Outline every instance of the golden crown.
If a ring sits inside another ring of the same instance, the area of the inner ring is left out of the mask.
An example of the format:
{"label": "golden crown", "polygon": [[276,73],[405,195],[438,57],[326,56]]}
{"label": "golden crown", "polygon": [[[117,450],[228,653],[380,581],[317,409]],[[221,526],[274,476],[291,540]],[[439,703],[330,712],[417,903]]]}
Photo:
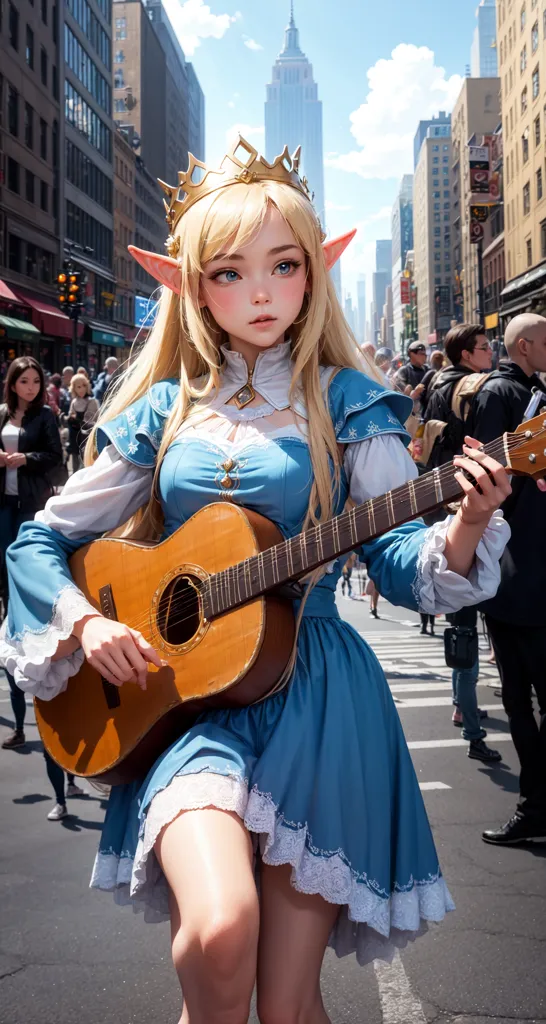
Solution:
{"label": "golden crown", "polygon": [[[274,180],[294,187],[312,201],[312,195],[305,177],[301,178],[299,174],[301,147],[299,146],[291,157],[287,145],[281,154],[271,164],[239,134],[236,142],[224,157],[218,170],[212,170],[190,153],[187,172],[179,172],[179,185],[171,186],[158,179],[168,198],[164,203],[167,221],[171,235],[181,217],[189,208],[206,195],[235,183],[251,183],[262,180]],[[167,240],[167,248],[174,248],[176,240],[171,241],[171,237]]]}

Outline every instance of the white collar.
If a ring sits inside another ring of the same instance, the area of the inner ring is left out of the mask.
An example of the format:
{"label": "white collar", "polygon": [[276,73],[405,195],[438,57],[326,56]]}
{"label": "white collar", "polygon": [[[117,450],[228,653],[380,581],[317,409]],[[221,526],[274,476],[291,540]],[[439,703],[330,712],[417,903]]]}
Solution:
{"label": "white collar", "polygon": [[[287,341],[267,350],[260,352],[256,360],[252,381],[252,385],[257,393],[276,410],[288,408],[290,404],[288,395],[292,379],[293,367],[291,355],[291,342]],[[225,403],[248,381],[248,366],[241,353],[231,350],[226,344],[220,348],[224,359],[221,375],[220,389],[212,404],[217,408]]]}

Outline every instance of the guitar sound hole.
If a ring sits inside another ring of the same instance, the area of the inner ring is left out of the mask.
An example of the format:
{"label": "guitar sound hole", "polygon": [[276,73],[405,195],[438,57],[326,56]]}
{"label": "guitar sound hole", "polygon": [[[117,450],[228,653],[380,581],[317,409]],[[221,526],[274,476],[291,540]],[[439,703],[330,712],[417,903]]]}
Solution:
{"label": "guitar sound hole", "polygon": [[157,619],[157,626],[161,636],[169,645],[178,646],[187,643],[194,637],[200,627],[200,612],[198,596],[194,587],[201,588],[201,581],[196,577],[188,574],[175,577],[167,586],[160,598]]}

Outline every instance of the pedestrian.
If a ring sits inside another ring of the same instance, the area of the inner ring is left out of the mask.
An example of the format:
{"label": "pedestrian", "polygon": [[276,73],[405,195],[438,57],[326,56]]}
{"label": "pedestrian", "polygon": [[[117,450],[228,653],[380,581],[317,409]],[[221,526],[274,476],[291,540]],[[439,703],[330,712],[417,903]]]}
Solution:
{"label": "pedestrian", "polygon": [[117,358],[113,357],[108,357],[105,362],[103,371],[98,376],[94,386],[93,393],[94,397],[98,400],[99,404],[103,403],[108,389],[113,382],[119,369],[119,362]]}
{"label": "pedestrian", "polygon": [[428,635],[428,628],[430,625],[430,635],[433,636],[435,635],[434,629],[435,621],[435,616],[431,614],[421,613],[420,616],[421,622],[420,635]]}
{"label": "pedestrian", "polygon": [[89,374],[87,369],[83,366],[79,366],[77,369],[76,373],[79,375],[83,375],[89,379]]}
{"label": "pedestrian", "polygon": [[[501,681],[503,703],[521,768],[519,800],[514,814],[501,828],[484,830],[483,841],[500,845],[512,845],[532,839],[546,839],[546,625],[546,494],[529,478],[515,478],[510,499],[502,506],[512,534],[501,561],[501,582],[496,596],[482,606]],[[542,389],[538,373],[546,371],[546,318],[536,314],[520,314],[509,322],[503,339],[510,361],[500,363],[473,400],[469,427],[484,444],[515,428],[524,420],[535,389]],[[541,724],[535,718],[532,695],[534,688]]]}
{"label": "pedestrian", "polygon": [[391,349],[385,347],[377,350],[374,359],[374,363],[381,376],[382,383],[386,386],[391,387],[390,383],[387,378],[388,372],[390,368],[393,357],[393,353]]}
{"label": "pedestrian", "polygon": [[351,578],[356,558],[355,553],[351,553],[344,565],[342,571],[342,581],[341,583],[342,595],[345,596],[345,590],[347,587],[347,595],[350,599],[352,596],[352,587]]}
{"label": "pedestrian", "polygon": [[[6,549],[16,538],[21,524],[33,519],[37,511],[43,508],[52,491],[47,473],[62,461],[62,451],[58,427],[52,410],[46,403],[46,388],[43,368],[34,358],[25,356],[14,359],[11,363],[4,383],[3,403],[0,408],[0,594],[5,615],[8,602],[8,583],[5,561]],[[25,744],[24,724],[26,712],[25,695],[16,685],[12,674],[7,672],[12,709],[15,723],[13,732],[2,743],[3,749],[13,749]]]}
{"label": "pedestrian", "polygon": [[429,387],[428,397],[424,414],[425,429],[423,439],[422,461],[431,469],[452,461],[453,457],[461,453],[472,403],[475,395],[487,380],[487,371],[491,369],[492,349],[481,324],[459,324],[448,332],[445,339],[445,351],[451,365],[437,374]]}
{"label": "pedestrian", "polygon": [[430,362],[430,369],[424,375],[421,382],[423,386],[421,396],[421,405],[422,415],[424,415],[430,395],[431,386],[437,375],[443,369],[445,362],[445,357],[443,352],[436,350],[431,353]]}
{"label": "pedestrian", "polygon": [[[228,153],[218,174],[205,176],[182,201],[183,185],[173,190],[167,256],[131,250],[164,286],[154,327],[90,435],[85,466],[9,550],[10,577],[16,596],[0,653],[27,692],[54,697],[84,658],[113,686],[145,685],[148,663],[161,667],[161,658],[141,633],[98,612],[72,584],[67,557],[90,539],[124,523],[126,532],[168,535],[197,510],[232,496],[277,522],[287,539],[318,518],[324,524],[351,499],[357,505],[417,476],[402,423],[412,409],[406,398],[359,372],[354,344],[327,271],[343,247],[338,240],[321,246],[322,228],[305,186],[286,158],[270,164],[251,154],[244,174]],[[112,788],[92,884],[132,900],[172,919],[172,958],[183,989],[185,1021],[247,1020],[256,977],[260,1020],[328,1022],[320,989],[321,964],[329,941],[341,955],[358,950],[360,963],[389,955],[419,929],[421,919],[441,920],[452,903],[441,874],[416,776],[386,679],[368,645],[338,614],[334,596],[342,565],[339,558],[313,585],[306,581],[291,681],[269,699],[233,710],[209,709],[158,758],[146,780]],[[384,599],[412,608],[452,610],[492,595],[499,579],[495,564],[508,529],[492,512],[510,489],[507,474],[475,444],[464,464],[480,492],[458,471],[465,498],[453,519],[431,533],[422,522],[406,523],[358,548]],[[44,664],[43,649],[52,648],[58,621],[65,625],[51,662]],[[31,558],[33,579],[22,568]],[[261,877],[259,902],[254,871]],[[475,558],[477,544],[488,557]]]}
{"label": "pedestrian", "polygon": [[84,796],[84,790],[76,784],[74,775],[70,773],[66,773],[66,790],[65,787],[65,774],[61,767],[56,763],[46,749],[44,748],[43,752],[46,765],[46,770],[55,794],[56,803],[47,815],[47,820],[57,822],[68,816],[68,812],[66,804],[66,798]]}
{"label": "pedestrian", "polygon": [[99,402],[91,394],[91,385],[88,378],[82,374],[75,374],[71,380],[70,389],[71,402],[66,422],[69,429],[69,439],[68,450],[71,461],[71,473],[75,472],[82,466],[81,451],[89,433],[99,413]]}
{"label": "pedestrian", "polygon": [[74,375],[74,369],[70,366],[65,366],[62,371],[61,377],[60,396],[59,406],[62,414],[64,415],[68,415],[71,399],[69,390],[71,380]]}
{"label": "pedestrian", "polygon": [[378,605],[380,594],[372,580],[369,579],[366,586],[366,593],[369,597],[369,615],[375,619],[379,619],[378,610]]}
{"label": "pedestrian", "polygon": [[62,379],[59,374],[51,374],[46,387],[47,395],[46,399],[55,416],[58,418],[61,411],[61,389]]}
{"label": "pedestrian", "polygon": [[422,384],[423,380],[429,369],[426,360],[426,347],[424,343],[417,341],[412,341],[408,347],[408,361],[398,369],[393,378],[393,383],[396,388],[404,392],[407,387],[412,391]]}
{"label": "pedestrian", "polygon": [[462,738],[470,743],[467,752],[469,758],[478,760],[486,764],[493,764],[502,760],[501,753],[488,746],[484,741],[487,734],[480,721],[487,718],[487,711],[478,708],[477,691],[477,684],[479,676],[479,665],[477,620],[478,612],[474,606],[465,608],[455,614],[446,616],[451,624],[450,630],[455,642],[462,640],[465,656],[470,651],[467,664],[452,667],[452,697],[454,708],[452,715],[453,726],[462,727]]}

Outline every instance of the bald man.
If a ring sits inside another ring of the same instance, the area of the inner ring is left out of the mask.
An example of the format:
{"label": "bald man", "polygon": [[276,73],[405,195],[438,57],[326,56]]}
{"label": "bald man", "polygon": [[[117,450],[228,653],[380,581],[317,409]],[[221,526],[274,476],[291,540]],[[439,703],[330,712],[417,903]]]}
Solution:
{"label": "bald man", "polygon": [[[501,678],[503,703],[509,719],[512,737],[520,763],[520,797],[515,814],[504,826],[483,832],[484,841],[500,845],[513,845],[532,839],[546,839],[546,496],[530,478],[513,478],[512,493],[503,506],[504,514],[511,527],[511,537],[501,560],[501,582],[497,595],[483,606]],[[473,401],[468,433],[487,443],[507,431],[513,431],[523,421],[535,388],[543,389],[538,373],[546,371],[546,318],[536,314],[523,314],[510,321],[503,340],[510,360],[492,373]],[[532,695],[534,688],[543,722],[538,726],[533,713]]]}

